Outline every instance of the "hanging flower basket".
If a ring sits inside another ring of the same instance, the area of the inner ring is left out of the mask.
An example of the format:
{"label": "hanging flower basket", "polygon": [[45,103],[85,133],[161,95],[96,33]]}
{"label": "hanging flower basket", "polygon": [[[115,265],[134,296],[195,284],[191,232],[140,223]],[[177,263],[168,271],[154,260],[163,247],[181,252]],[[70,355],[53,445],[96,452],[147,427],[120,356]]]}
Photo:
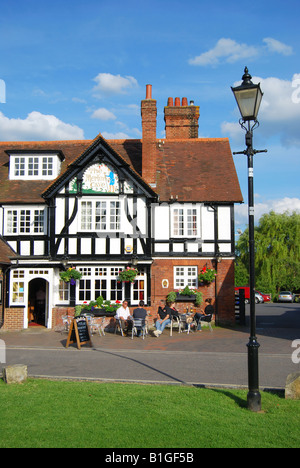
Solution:
{"label": "hanging flower basket", "polygon": [[69,283],[70,281],[70,284],[75,285],[77,280],[80,280],[82,276],[82,274],[74,267],[70,267],[69,269],[63,272],[60,272],[60,277],[64,282]]}
{"label": "hanging flower basket", "polygon": [[137,275],[138,275],[138,270],[135,268],[131,267],[127,267],[125,270],[119,271],[119,275],[118,280],[120,282],[127,282],[134,283]]}
{"label": "hanging flower basket", "polygon": [[208,268],[205,266],[202,270],[198,277],[200,285],[201,283],[206,285],[212,283],[217,275],[217,274],[216,270],[209,268]]}

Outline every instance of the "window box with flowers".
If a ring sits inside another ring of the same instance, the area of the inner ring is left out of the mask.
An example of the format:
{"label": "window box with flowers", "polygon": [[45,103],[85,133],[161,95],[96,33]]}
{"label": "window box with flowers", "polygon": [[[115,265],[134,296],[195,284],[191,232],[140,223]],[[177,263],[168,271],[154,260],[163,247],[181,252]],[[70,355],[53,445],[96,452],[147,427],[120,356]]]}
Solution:
{"label": "window box with flowers", "polygon": [[121,305],[121,302],[117,300],[115,303],[108,300],[104,300],[102,296],[100,296],[94,301],[90,301],[89,304],[86,300],[83,304],[75,306],[75,316],[79,316],[81,314],[90,313],[96,316],[114,316]]}
{"label": "window box with flowers", "polygon": [[202,270],[198,277],[199,283],[201,285],[208,285],[214,281],[217,275],[217,271],[211,268],[207,268],[206,265]]}
{"label": "window box with flowers", "polygon": [[80,280],[82,276],[82,275],[75,267],[71,267],[66,270],[67,271],[61,272],[60,273],[60,277],[64,282],[69,283],[72,285],[75,285],[77,280]]}
{"label": "window box with flowers", "polygon": [[118,281],[121,282],[127,282],[134,283],[137,275],[138,275],[138,271],[136,268],[130,267],[128,267],[124,270],[119,271]]}
{"label": "window box with flowers", "polygon": [[175,302],[194,302],[196,307],[201,305],[203,296],[201,292],[191,289],[187,286],[182,290],[174,291],[173,291],[169,293],[167,297],[167,301],[170,303]]}

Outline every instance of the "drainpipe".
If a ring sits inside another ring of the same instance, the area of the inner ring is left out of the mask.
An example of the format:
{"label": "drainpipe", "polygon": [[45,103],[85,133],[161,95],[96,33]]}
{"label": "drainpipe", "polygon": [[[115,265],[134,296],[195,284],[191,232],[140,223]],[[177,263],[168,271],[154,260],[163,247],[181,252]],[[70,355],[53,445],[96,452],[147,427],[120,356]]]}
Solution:
{"label": "drainpipe", "polygon": [[3,280],[2,281],[2,303],[1,312],[0,329],[2,328],[4,324],[5,310],[5,304],[7,303],[8,295],[7,287],[8,281],[8,275],[13,266],[14,265],[11,265],[5,268],[5,266],[2,271]]}
{"label": "drainpipe", "polygon": [[2,299],[1,316],[0,325],[0,329],[3,327],[4,323],[4,318],[5,304],[5,300],[6,294],[4,294],[4,291],[6,283],[6,272],[7,270],[2,267]]}

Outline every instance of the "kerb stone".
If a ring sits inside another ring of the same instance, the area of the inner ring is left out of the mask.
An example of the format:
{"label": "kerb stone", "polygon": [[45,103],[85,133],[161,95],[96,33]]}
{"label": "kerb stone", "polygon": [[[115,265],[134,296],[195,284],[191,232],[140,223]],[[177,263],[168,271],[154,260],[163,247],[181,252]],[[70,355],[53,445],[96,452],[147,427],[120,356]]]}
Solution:
{"label": "kerb stone", "polygon": [[285,398],[288,399],[296,400],[300,400],[300,373],[292,373],[287,377],[285,391]]}
{"label": "kerb stone", "polygon": [[3,370],[3,379],[7,384],[22,383],[26,381],[28,376],[27,367],[28,366],[24,365],[18,364],[19,365],[15,365],[4,367]]}

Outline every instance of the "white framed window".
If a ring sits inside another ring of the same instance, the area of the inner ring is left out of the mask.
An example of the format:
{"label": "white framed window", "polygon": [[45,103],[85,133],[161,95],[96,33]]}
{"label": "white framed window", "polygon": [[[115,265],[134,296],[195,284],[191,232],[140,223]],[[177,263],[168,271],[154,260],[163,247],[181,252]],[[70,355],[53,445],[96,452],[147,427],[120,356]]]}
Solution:
{"label": "white framed window", "polygon": [[198,267],[194,266],[177,266],[175,267],[174,268],[174,285],[175,289],[182,289],[187,286],[192,289],[197,289],[198,287]]}
{"label": "white framed window", "polygon": [[[77,294],[76,302],[80,303],[93,301],[97,299],[97,297],[102,296],[105,300],[109,300],[113,302],[118,301],[122,302],[125,298],[125,287],[124,283],[118,281],[119,271],[123,270],[124,266],[104,266],[102,267],[80,267],[77,269],[81,272],[82,277],[79,281],[79,287],[76,288]],[[147,293],[147,280],[145,271],[141,268],[134,284],[130,284],[131,292],[131,304],[136,305],[143,299],[146,303]]]}
{"label": "white framed window", "polygon": [[83,231],[95,231],[99,232],[110,231],[117,232],[121,230],[121,202],[117,200],[102,199],[104,200],[85,200],[81,201],[80,218],[80,229]]}
{"label": "white framed window", "polygon": [[46,223],[45,208],[35,208],[31,208],[27,209],[21,208],[5,208],[5,235],[9,235],[14,234],[18,235],[35,234],[45,234],[46,228]]}
{"label": "white framed window", "polygon": [[118,281],[119,271],[123,268],[119,267],[79,267],[82,277],[79,281],[78,296],[78,300],[80,303],[93,301],[97,299],[97,297],[102,296],[106,300],[116,301],[118,300],[122,302],[124,298],[124,291],[123,284]]}
{"label": "white framed window", "polygon": [[58,154],[44,154],[32,155],[30,154],[16,155],[10,154],[10,167],[9,176],[11,180],[18,179],[29,180],[33,179],[44,180],[52,180],[57,177],[60,171],[61,163],[60,159]]}
{"label": "white framed window", "polygon": [[25,274],[24,270],[14,270],[12,274],[12,284],[11,299],[11,303],[14,304],[24,304],[25,300]]}
{"label": "white framed window", "polygon": [[135,282],[133,283],[131,293],[131,303],[134,304],[138,304],[142,299],[146,304],[147,300],[147,286],[146,275],[144,270],[140,270]]}
{"label": "white framed window", "polygon": [[69,303],[70,297],[70,283],[68,283],[62,280],[59,281],[58,294],[58,301],[61,303]]}
{"label": "white framed window", "polygon": [[201,237],[200,210],[200,206],[186,205],[175,205],[171,207],[171,237],[177,237],[192,238],[196,237],[199,238]]}

